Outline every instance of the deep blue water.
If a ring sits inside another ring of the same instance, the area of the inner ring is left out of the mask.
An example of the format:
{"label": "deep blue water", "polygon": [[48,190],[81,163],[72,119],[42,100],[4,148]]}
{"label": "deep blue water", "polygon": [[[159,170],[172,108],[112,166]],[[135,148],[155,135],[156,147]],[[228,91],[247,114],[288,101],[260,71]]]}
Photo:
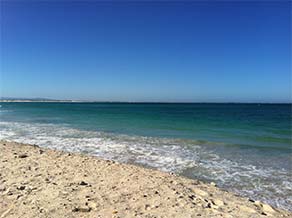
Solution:
{"label": "deep blue water", "polygon": [[193,104],[107,103],[1,103],[0,139],[4,139],[37,144],[43,146],[79,152],[84,152],[100,157],[157,168],[161,170],[174,172],[192,178],[215,182],[221,187],[255,199],[259,199],[280,207],[292,210],[292,186],[291,109],[291,104]]}

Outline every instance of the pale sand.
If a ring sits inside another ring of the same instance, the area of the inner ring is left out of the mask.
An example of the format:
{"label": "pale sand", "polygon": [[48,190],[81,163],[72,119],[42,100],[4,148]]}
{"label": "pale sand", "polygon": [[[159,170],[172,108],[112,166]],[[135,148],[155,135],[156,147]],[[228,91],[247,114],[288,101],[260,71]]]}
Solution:
{"label": "pale sand", "polygon": [[179,217],[183,218],[198,217],[292,217],[292,213],[272,208],[268,205],[242,198],[221,190],[213,185],[157,171],[131,165],[121,164],[79,154],[73,154],[41,148],[34,146],[2,141],[0,145],[0,217],[39,217],[96,217],[103,217],[107,218],[116,217],[122,218],[127,217],[167,217]]}

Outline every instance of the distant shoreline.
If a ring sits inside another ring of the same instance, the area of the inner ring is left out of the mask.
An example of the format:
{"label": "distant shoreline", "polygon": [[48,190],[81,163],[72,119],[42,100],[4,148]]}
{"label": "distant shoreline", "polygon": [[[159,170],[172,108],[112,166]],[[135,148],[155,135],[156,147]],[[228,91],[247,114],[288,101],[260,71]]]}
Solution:
{"label": "distant shoreline", "polygon": [[0,102],[39,102],[37,103],[46,102],[44,103],[49,102],[61,102],[59,103],[64,102],[78,102],[80,101],[68,100],[0,100]]}

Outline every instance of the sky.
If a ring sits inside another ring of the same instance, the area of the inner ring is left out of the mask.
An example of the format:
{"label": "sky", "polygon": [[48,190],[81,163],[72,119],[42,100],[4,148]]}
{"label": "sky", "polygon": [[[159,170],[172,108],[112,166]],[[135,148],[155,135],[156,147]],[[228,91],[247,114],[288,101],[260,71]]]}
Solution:
{"label": "sky", "polygon": [[84,2],[70,1],[1,1],[1,42],[1,63],[0,88],[2,97],[42,97],[56,99],[111,101],[182,102],[291,102],[291,1],[214,1],[202,2],[146,1],[142,2],[128,1],[88,1]]}

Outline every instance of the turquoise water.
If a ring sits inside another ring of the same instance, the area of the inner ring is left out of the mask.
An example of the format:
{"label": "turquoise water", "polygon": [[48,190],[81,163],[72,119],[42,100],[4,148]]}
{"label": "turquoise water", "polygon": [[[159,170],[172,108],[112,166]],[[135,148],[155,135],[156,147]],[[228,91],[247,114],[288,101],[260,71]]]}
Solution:
{"label": "turquoise water", "polygon": [[132,163],[175,173],[189,177],[206,181],[214,181],[222,188],[287,209],[292,210],[292,187],[291,104],[146,104],[116,103],[1,103],[0,139],[36,144],[47,147],[77,152],[83,152],[96,156],[128,163]]}

